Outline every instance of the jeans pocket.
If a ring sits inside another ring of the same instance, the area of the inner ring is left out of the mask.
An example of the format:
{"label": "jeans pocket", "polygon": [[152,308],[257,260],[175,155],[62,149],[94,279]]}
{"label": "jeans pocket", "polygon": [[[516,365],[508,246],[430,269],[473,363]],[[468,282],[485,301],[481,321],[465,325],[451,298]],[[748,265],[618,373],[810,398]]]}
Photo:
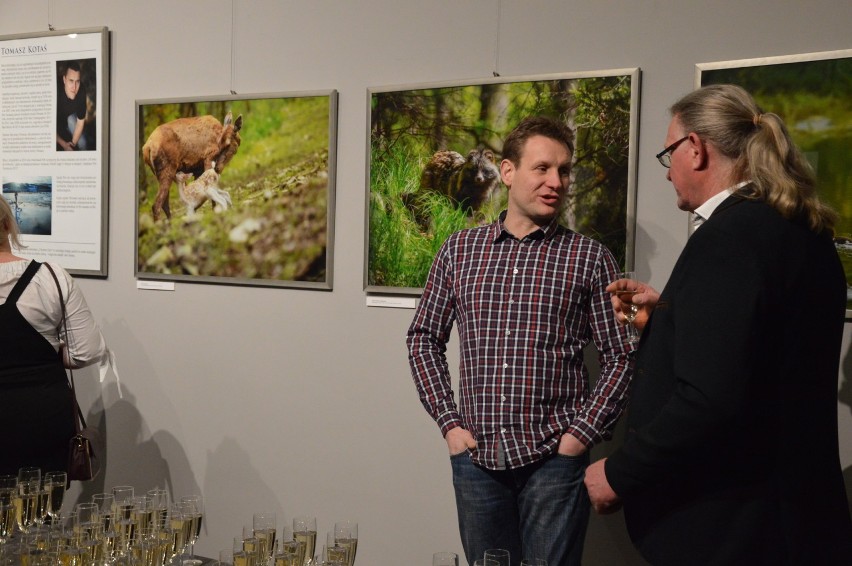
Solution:
{"label": "jeans pocket", "polygon": [[470,455],[470,449],[465,449],[464,451],[454,454],[450,454],[450,458],[451,460],[460,458],[461,457]]}
{"label": "jeans pocket", "polygon": [[590,459],[588,451],[578,455],[568,455],[556,453],[555,457],[558,464],[562,466],[569,471],[584,471],[589,464]]}

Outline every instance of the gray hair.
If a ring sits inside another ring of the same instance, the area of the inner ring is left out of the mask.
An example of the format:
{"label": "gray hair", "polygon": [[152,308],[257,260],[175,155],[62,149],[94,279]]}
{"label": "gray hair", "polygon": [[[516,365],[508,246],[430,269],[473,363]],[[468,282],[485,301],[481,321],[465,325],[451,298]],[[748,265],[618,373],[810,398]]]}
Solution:
{"label": "gray hair", "polygon": [[777,114],[764,112],[749,93],[738,86],[726,84],[705,86],[686,95],[670,107],[671,114],[676,117],[687,132],[694,132],[711,144],[722,154],[734,162],[733,182],[748,180],[752,182],[746,195],[766,202],[786,218],[803,218],[813,232],[832,231],[838,215],[820,200],[816,193],[816,180],[813,170],[799,149],[793,142],[783,121]]}

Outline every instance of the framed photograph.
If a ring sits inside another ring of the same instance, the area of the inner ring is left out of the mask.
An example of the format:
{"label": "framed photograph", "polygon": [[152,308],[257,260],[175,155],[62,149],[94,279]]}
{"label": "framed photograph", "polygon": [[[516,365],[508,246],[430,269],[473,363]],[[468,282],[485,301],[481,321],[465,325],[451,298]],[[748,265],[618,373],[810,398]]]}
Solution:
{"label": "framed photograph", "polygon": [[847,319],[852,318],[852,79],[852,50],[844,50],[796,55],[698,64],[696,74],[696,86],[725,83],[736,84],[750,92],[765,111],[777,114],[784,120],[794,141],[802,150],[816,172],[819,196],[840,214],[840,218],[835,230],[835,244],[844,267],[847,281]]}
{"label": "framed photograph", "polygon": [[0,36],[0,62],[2,66],[2,87],[0,91],[0,177],[2,181],[2,196],[10,203],[21,233],[22,256],[59,263],[73,275],[107,277],[109,134],[109,31],[104,27]]}
{"label": "framed photograph", "polygon": [[333,203],[336,173],[337,91],[315,93],[279,94],[137,101],[137,157],[136,277],[144,279],[332,290]]}
{"label": "framed photograph", "polygon": [[507,193],[499,174],[503,139],[525,116],[546,115],[567,123],[575,132],[575,148],[569,193],[561,221],[568,228],[604,242],[624,267],[632,268],[634,244],[636,153],[640,84],[640,70],[630,69],[512,78],[501,77],[475,82],[376,88],[368,90],[368,178],[367,182],[364,286],[367,292],[420,295],[434,257],[446,238],[457,230],[493,222],[507,205]]}

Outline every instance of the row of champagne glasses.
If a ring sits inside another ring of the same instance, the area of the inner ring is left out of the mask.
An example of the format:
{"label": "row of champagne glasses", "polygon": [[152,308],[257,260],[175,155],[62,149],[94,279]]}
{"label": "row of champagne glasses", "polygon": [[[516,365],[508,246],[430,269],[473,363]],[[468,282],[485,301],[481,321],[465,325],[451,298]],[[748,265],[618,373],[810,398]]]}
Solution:
{"label": "row of champagne glasses", "polygon": [[357,549],[358,533],[357,523],[353,521],[340,521],[335,523],[333,531],[328,532],[321,556],[316,556],[317,533],[316,518],[309,516],[296,516],[292,522],[292,528],[288,525],[283,527],[281,539],[277,538],[277,517],[275,513],[256,513],[253,517],[252,526],[244,526],[242,536],[234,538],[232,548],[223,550],[219,554],[219,563],[223,566],[300,566],[324,564],[330,566],[353,566]]}
{"label": "row of champagne glasses", "polygon": [[[203,514],[203,501],[199,495],[185,496],[174,502],[170,502],[168,491],[157,488],[136,496],[133,486],[116,486],[111,491],[93,495],[91,501],[78,503],[72,512],[52,531],[46,550],[57,555],[58,564],[73,566],[100,566],[118,564],[133,566],[163,566],[169,564],[201,565],[201,561],[194,558],[192,549],[200,531]],[[22,555],[33,546],[29,544],[22,549]],[[189,557],[184,559],[189,548]]]}
{"label": "row of champagne glasses", "polygon": [[34,527],[56,519],[60,512],[67,482],[67,476],[65,472],[54,471],[45,473],[43,479],[40,468],[26,467],[20,469],[17,476],[0,476],[0,546],[17,532],[26,533]]}
{"label": "row of champagne glasses", "polygon": [[[474,566],[511,566],[510,553],[507,549],[486,549],[483,558],[474,560]],[[450,552],[438,552],[433,554],[433,566],[459,566],[459,560],[457,554]],[[540,558],[526,558],[520,562],[521,566],[547,566],[547,561]]]}

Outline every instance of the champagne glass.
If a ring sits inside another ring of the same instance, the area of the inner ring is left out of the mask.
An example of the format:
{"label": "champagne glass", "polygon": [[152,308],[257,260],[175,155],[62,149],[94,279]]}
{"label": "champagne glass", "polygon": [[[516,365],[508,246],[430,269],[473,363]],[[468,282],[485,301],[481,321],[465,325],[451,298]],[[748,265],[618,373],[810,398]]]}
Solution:
{"label": "champagne glass", "polygon": [[74,527],[74,534],[77,547],[84,550],[83,556],[88,564],[93,564],[99,561],[102,553],[103,527],[100,516],[100,509],[98,503],[78,503],[75,508],[76,513]]}
{"label": "champagne glass", "polygon": [[510,558],[510,554],[508,550],[504,549],[487,549],[484,554],[484,560],[492,560],[496,562],[499,566],[511,566]]}
{"label": "champagne glass", "polygon": [[339,521],[334,524],[334,536],[336,544],[347,547],[348,551],[348,566],[353,566],[357,549],[358,539],[358,526],[357,522],[349,520]]}
{"label": "champagne glass", "polygon": [[437,552],[433,554],[432,566],[459,566],[458,554],[450,552]]}
{"label": "champagne glass", "polygon": [[97,493],[92,496],[92,503],[94,503],[98,506],[103,526],[105,531],[113,530],[113,515],[115,508],[115,496],[111,493]]}
{"label": "champagne glass", "polygon": [[183,554],[188,543],[191,527],[192,518],[185,512],[186,506],[176,503],[171,506],[169,512],[169,524],[168,531],[170,535],[171,544],[169,550],[170,561],[174,559]]}
{"label": "champagne glass", "polygon": [[303,564],[299,562],[299,544],[295,541],[286,541],[282,540],[281,548],[274,554],[273,566],[303,566]]}
{"label": "champagne glass", "polygon": [[264,513],[255,513],[253,516],[253,534],[258,540],[260,552],[259,557],[264,563],[268,563],[271,559],[275,551],[277,524],[277,517],[275,512],[266,512]]}
{"label": "champagne glass", "polygon": [[134,488],[131,486],[115,486],[112,490],[115,502],[116,512],[115,521],[130,520],[133,507],[132,500],[134,496]]}
{"label": "champagne glass", "polygon": [[147,494],[151,499],[151,506],[154,511],[154,517],[155,523],[159,529],[165,529],[168,515],[169,503],[169,495],[167,490],[159,488],[155,488],[148,491]]}
{"label": "champagne glass", "polygon": [[626,280],[635,281],[635,272],[631,271],[618,273],[619,284],[615,291],[616,296],[621,300],[624,306],[623,312],[627,321],[628,344],[636,344],[639,340],[639,334],[634,324],[639,308],[632,303],[632,297],[637,291],[635,283],[630,283]]}
{"label": "champagne glass", "polygon": [[[294,538],[292,529],[288,524],[282,527],[282,535],[279,544],[279,549],[281,553],[295,554],[297,557],[300,555],[304,556],[304,550],[299,550],[304,548],[304,544],[299,542]],[[302,566],[301,561],[298,566]]]}
{"label": "champagne glass", "polygon": [[67,473],[62,471],[52,471],[45,474],[44,481],[45,490],[49,491],[49,505],[47,511],[51,524],[52,524],[58,519],[61,509],[67,485]]}
{"label": "champagne glass", "polygon": [[114,525],[117,532],[117,544],[119,557],[126,557],[130,551],[130,547],[135,534],[136,524],[133,515],[134,503],[133,505],[134,488],[131,486],[114,486],[112,492],[114,499],[114,509],[112,519]]}
{"label": "champagne glass", "polygon": [[18,469],[18,481],[19,483],[37,480],[41,483],[41,472],[40,468],[36,467],[23,467]]}
{"label": "champagne glass", "polygon": [[308,516],[298,516],[293,518],[293,534],[294,540],[304,544],[304,555],[300,547],[300,557],[302,564],[307,560],[312,560],[316,549],[317,530],[316,525],[316,518]]}
{"label": "champagne glass", "polygon": [[50,498],[51,493],[48,485],[41,485],[37,493],[36,508],[34,523],[36,526],[40,526],[44,525],[46,519],[47,519],[51,501]]}
{"label": "champagne glass", "polygon": [[0,549],[3,549],[3,544],[7,542],[14,532],[15,520],[15,508],[11,503],[4,503],[0,500]]}
{"label": "champagne glass", "polygon": [[118,557],[119,549],[118,536],[113,519],[115,510],[115,501],[113,493],[97,493],[92,496],[92,502],[98,506],[103,532],[103,559],[109,564],[114,563]]}
{"label": "champagne glass", "polygon": [[12,499],[17,490],[17,477],[10,475],[0,476],[0,546],[10,538],[14,531],[15,519],[15,508],[12,502]]}
{"label": "champagne glass", "polygon": [[[347,566],[349,562],[349,548],[340,544],[337,540],[335,531],[328,531],[326,539],[325,554],[326,562],[330,564],[342,566]],[[348,532],[344,535],[348,537]]]}
{"label": "champagne glass", "polygon": [[478,559],[474,561],[474,566],[500,566],[500,564],[497,560],[483,558],[482,559]]}
{"label": "champagne glass", "polygon": [[232,557],[234,566],[257,566],[256,553],[257,540],[252,536],[247,538],[243,537],[235,537],[233,541],[233,548]]}
{"label": "champagne glass", "polygon": [[201,529],[203,516],[203,496],[194,493],[193,495],[183,496],[180,501],[185,513],[190,518],[190,528],[187,541],[190,549],[190,559],[183,562],[188,566],[200,566],[201,560],[195,559],[194,552],[194,547],[199,537]]}
{"label": "champagne glass", "polygon": [[28,533],[30,529],[35,523],[35,518],[38,501],[38,496],[40,489],[40,479],[25,481],[18,481],[16,492],[13,494],[12,503],[15,507],[16,522],[19,530],[23,533]]}

